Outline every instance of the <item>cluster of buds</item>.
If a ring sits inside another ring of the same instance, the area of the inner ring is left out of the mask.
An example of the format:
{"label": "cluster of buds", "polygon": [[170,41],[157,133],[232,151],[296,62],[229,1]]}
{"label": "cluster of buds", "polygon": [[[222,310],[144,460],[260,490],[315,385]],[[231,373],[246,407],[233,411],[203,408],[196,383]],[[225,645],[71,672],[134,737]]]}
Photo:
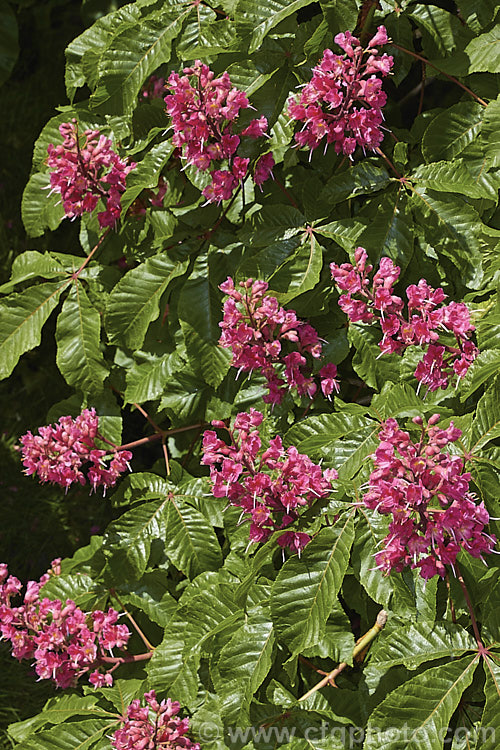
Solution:
{"label": "cluster of buds", "polygon": [[458,440],[463,433],[451,423],[445,430],[436,426],[441,416],[435,413],[425,426],[421,417],[414,417],[413,422],[422,428],[418,442],[412,441],[408,432],[401,430],[395,419],[387,419],[379,433],[380,443],[372,458],[375,466],[369,480],[369,490],[363,497],[364,505],[382,514],[392,515],[388,536],[384,540],[382,550],[376,554],[377,567],[388,573],[392,570],[400,572],[407,566],[420,569],[420,575],[427,580],[437,574],[445,578],[447,565],[453,566],[461,548],[477,559],[492,551],[496,543],[495,537],[488,535],[483,529],[490,519],[483,503],[476,505],[473,494],[469,491],[470,473],[464,471],[464,460],[460,457],[442,451],[445,446]]}
{"label": "cluster of buds", "polygon": [[[219,203],[230,198],[239,184],[245,179],[249,171],[250,159],[236,155],[243,136],[258,140],[267,134],[268,123],[265,117],[254,119],[239,134],[233,131],[241,109],[248,109],[250,105],[245,93],[232,85],[227,71],[217,78],[207,65],[196,60],[193,66],[184,68],[182,77],[174,71],[170,74],[165,87],[173,92],[165,97],[166,110],[172,119],[173,134],[172,143],[181,150],[188,165],[193,165],[201,172],[209,171],[212,179],[209,185],[202,192],[209,203],[214,202]],[[275,160],[270,152],[258,158],[253,170],[253,182],[259,186],[271,176]],[[212,167],[220,167],[224,162],[229,168],[221,169]]]}
{"label": "cluster of buds", "polygon": [[40,482],[57,484],[67,490],[73,483],[85,484],[87,478],[94,491],[101,485],[105,490],[115,485],[119,475],[127,469],[132,456],[131,451],[114,449],[110,463],[107,465],[105,460],[109,452],[97,448],[95,442],[96,438],[103,439],[98,433],[98,417],[94,408],[86,409],[75,419],[69,416],[62,416],[56,424],[40,427],[36,436],[29,431],[20,438],[23,463],[26,475],[37,475]]}
{"label": "cluster of buds", "polygon": [[[330,265],[333,279],[343,293],[339,299],[339,304],[352,322],[379,322],[384,336],[379,344],[382,354],[401,353],[410,346],[418,345],[426,350],[414,373],[416,378],[431,391],[447,387],[454,376],[463,377],[478,353],[478,349],[470,340],[470,336],[475,329],[471,323],[468,308],[464,303],[451,302],[446,305],[441,304],[447,297],[441,288],[434,289],[423,279],[416,285],[409,285],[406,291],[408,301],[406,318],[402,313],[404,306],[403,300],[393,293],[393,287],[399,277],[400,269],[387,256],[381,259],[379,268],[371,280],[367,277],[373,269],[373,265],[367,265],[367,252],[359,246],[355,252],[355,264]],[[438,328],[455,336],[456,346],[441,342]]]}
{"label": "cluster of buds", "polygon": [[[222,421],[212,421],[213,426],[227,431],[230,439],[229,445],[219,438],[214,430],[205,431],[203,439],[203,453],[202,464],[209,465],[214,497],[227,498],[230,505],[242,508],[241,520],[250,520],[250,543],[264,542],[274,531],[286,528],[297,520],[301,510],[308,507],[319,498],[325,498],[332,492],[332,481],[338,478],[337,472],[332,469],[322,471],[320,466],[313,463],[307,455],[300,454],[294,446],[285,450],[279,435],[270,440],[268,448],[263,451],[258,429],[263,419],[262,413],[250,408],[250,413],[240,412],[234,420],[233,428],[228,428]],[[283,548],[287,547],[293,552],[300,552],[310,539],[308,534],[289,530],[278,538],[278,544]]]}
{"label": "cluster of buds", "polygon": [[66,217],[73,218],[94,210],[101,199],[105,203],[106,209],[98,214],[100,228],[116,225],[121,213],[121,195],[125,191],[127,174],[136,167],[135,163],[126,164],[112,148],[111,140],[100,134],[100,130],[85,130],[81,140],[78,130],[77,122],[74,118],[72,122],[60,124],[59,130],[64,139],[62,144],[49,144],[47,164],[52,170],[50,177],[51,192],[60,192]]}
{"label": "cluster of buds", "polygon": [[26,587],[23,604],[17,607],[11,605],[11,598],[19,594],[23,586],[16,577],[9,575],[6,564],[0,564],[0,637],[11,642],[13,656],[17,659],[34,659],[34,667],[39,679],[49,679],[54,681],[57,687],[66,688],[75,686],[79,677],[93,669],[88,680],[96,687],[113,684],[112,674],[99,671],[101,664],[106,664],[107,654],[114,648],[123,648],[127,643],[131,633],[126,626],[117,624],[118,614],[112,607],[106,612],[96,610],[87,614],[77,607],[73,600],[52,600],[40,597],[40,590],[50,577],[59,573],[60,558],[53,561],[51,570],[40,578],[40,582],[29,581]]}
{"label": "cluster of buds", "polygon": [[381,124],[384,120],[382,110],[387,98],[382,88],[382,81],[378,76],[387,76],[393,65],[393,58],[386,54],[379,55],[377,47],[389,42],[384,26],[380,26],[366,48],[362,47],[360,41],[348,31],[336,35],[334,41],[344,52],[343,56],[335,54],[329,49],[324,50],[322,61],[314,68],[311,81],[304,86],[299,96],[289,100],[288,111],[290,119],[304,123],[302,130],[294,136],[297,144],[313,151],[325,137],[325,152],[329,144],[334,144],[335,152],[351,156],[358,145],[363,149],[376,150],[383,139]]}
{"label": "cluster of buds", "polygon": [[[239,284],[243,291],[236,290],[233,279],[230,277],[219,287],[228,297],[223,306],[223,319],[220,325],[222,332],[219,342],[221,346],[232,350],[232,365],[241,371],[250,372],[257,369],[264,375],[269,391],[263,399],[266,403],[279,404],[288,390],[295,389],[300,396],[305,395],[312,399],[316,393],[317,387],[311,365],[307,360],[306,354],[318,360],[322,354],[322,344],[315,329],[307,322],[299,320],[294,310],[286,310],[280,306],[276,298],[264,295],[269,285],[264,281],[249,279]],[[328,398],[334,390],[338,392],[337,371],[335,364],[328,363],[318,371],[323,394]],[[286,341],[296,346],[295,350],[285,355],[282,348]],[[278,367],[283,376],[278,375]]]}
{"label": "cluster of buds", "polygon": [[158,702],[155,691],[153,690],[144,694],[145,705],[141,706],[140,700],[136,699],[127,707],[126,715],[123,719],[123,726],[115,732],[111,740],[111,746],[117,750],[154,750],[154,748],[163,748],[170,750],[200,750],[200,745],[191,741],[186,734],[189,729],[189,718],[182,719],[178,717],[180,706],[179,702],[169,699]]}

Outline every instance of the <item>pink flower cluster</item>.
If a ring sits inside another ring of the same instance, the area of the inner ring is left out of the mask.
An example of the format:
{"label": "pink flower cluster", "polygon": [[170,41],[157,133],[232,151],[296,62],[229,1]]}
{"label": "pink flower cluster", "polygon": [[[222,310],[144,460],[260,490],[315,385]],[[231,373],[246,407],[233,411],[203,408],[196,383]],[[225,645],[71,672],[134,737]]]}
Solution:
{"label": "pink flower cluster", "polygon": [[[86,409],[75,419],[69,416],[62,416],[56,424],[40,427],[36,436],[29,431],[20,438],[23,463],[27,475],[37,475],[40,482],[58,484],[67,490],[72,484],[77,482],[84,486],[87,478],[94,491],[100,486],[106,489],[115,485],[119,475],[127,469],[132,456],[131,451],[114,449],[113,456],[108,466],[105,461],[107,451],[96,448],[95,439],[99,437],[98,430],[98,417],[94,408]],[[85,464],[92,464],[86,470],[86,477],[83,470]]]}
{"label": "pink flower cluster", "polygon": [[34,659],[34,667],[39,679],[52,679],[58,688],[74,687],[79,677],[94,668],[89,680],[94,686],[111,685],[113,681],[112,674],[99,672],[100,660],[115,648],[123,648],[131,635],[126,626],[117,624],[118,614],[112,607],[106,612],[96,610],[86,615],[73,601],[50,600],[39,596],[41,587],[54,575],[58,574],[60,559],[53,561],[51,570],[38,581],[28,581],[23,604],[17,607],[11,606],[11,598],[19,594],[23,585],[16,577],[9,575],[6,564],[0,564],[0,637],[11,642],[13,656],[17,659]]}
{"label": "pink flower cluster", "polygon": [[[251,159],[236,155],[242,137],[257,139],[267,135],[268,122],[264,116],[254,120],[238,134],[234,130],[240,110],[249,108],[250,104],[245,93],[232,85],[227,71],[217,78],[207,65],[196,60],[193,66],[184,68],[182,76],[175,72],[170,73],[166,87],[173,92],[165,97],[167,113],[171,116],[174,133],[172,143],[182,150],[185,159],[200,171],[210,171],[211,182],[202,192],[209,203],[214,202],[219,203],[230,198],[236,188],[247,176]],[[266,153],[258,159],[253,168],[253,181],[259,186],[271,176],[274,163],[273,153]],[[212,169],[215,165],[220,167],[222,162],[229,164],[227,169]]]}
{"label": "pink flower cluster", "polygon": [[[222,331],[219,343],[222,347],[231,349],[233,354],[232,365],[241,371],[248,372],[259,369],[265,378],[270,392],[262,399],[267,403],[280,404],[287,390],[296,389],[297,393],[312,398],[318,389],[313,375],[311,364],[307,362],[306,354],[318,360],[322,353],[322,345],[316,331],[309,323],[299,320],[294,310],[286,310],[280,306],[276,298],[264,295],[269,286],[266,282],[252,279],[240,283],[241,292],[236,289],[232,277],[228,278],[219,288],[228,296],[223,307],[223,319],[220,325]],[[336,366],[329,362],[318,371],[323,394],[329,397],[334,390],[339,391]],[[282,354],[285,341],[295,345],[296,349],[287,355]],[[278,366],[282,371],[283,378],[278,373]]]}
{"label": "pink flower cluster", "polygon": [[200,750],[200,745],[191,741],[186,734],[189,729],[189,718],[182,719],[177,716],[180,710],[180,703],[169,699],[158,702],[155,691],[151,691],[144,694],[145,706],[141,706],[140,700],[136,699],[128,706],[122,728],[116,731],[111,740],[111,746],[117,750],[153,750],[157,748],[165,748],[165,750]]}
{"label": "pink flower cluster", "polygon": [[369,479],[369,490],[363,497],[364,505],[383,514],[392,515],[388,536],[384,540],[382,550],[376,554],[377,566],[388,573],[392,570],[401,571],[406,567],[419,568],[421,577],[428,579],[437,574],[444,578],[447,564],[453,566],[461,548],[477,559],[492,551],[496,543],[495,537],[488,535],[483,529],[490,519],[483,502],[476,506],[473,493],[469,492],[470,473],[464,471],[464,462],[461,457],[443,452],[445,446],[458,440],[463,433],[451,423],[447,429],[437,427],[440,415],[435,413],[424,427],[422,417],[414,417],[413,422],[422,427],[418,443],[411,440],[409,433],[400,429],[395,419],[387,419],[379,433],[380,443],[373,457],[375,467]]}
{"label": "pink flower cluster", "polygon": [[62,144],[55,146],[49,143],[47,164],[53,171],[50,176],[50,184],[53,192],[60,192],[66,217],[73,218],[94,210],[101,198],[105,204],[106,209],[98,214],[100,228],[116,225],[121,213],[121,195],[125,191],[127,174],[136,167],[135,163],[126,164],[113,150],[111,140],[100,134],[100,130],[85,130],[81,141],[76,120],[61,124],[59,130],[64,139]]}
{"label": "pink flower cluster", "polygon": [[393,58],[386,54],[379,55],[377,47],[389,42],[384,26],[380,26],[366,48],[362,47],[360,41],[348,31],[336,35],[334,40],[344,51],[343,55],[334,54],[330,49],[325,49],[321,62],[314,68],[311,81],[304,86],[299,96],[289,100],[288,111],[290,119],[305,123],[302,130],[295,135],[296,143],[313,151],[318,147],[322,139],[326,138],[325,149],[333,143],[336,154],[342,153],[351,156],[358,145],[363,149],[376,150],[383,139],[381,124],[384,120],[382,110],[387,98],[379,76],[387,76],[393,65]]}
{"label": "pink flower cluster", "polygon": [[[279,435],[270,440],[268,448],[263,451],[258,429],[263,419],[263,414],[251,408],[249,413],[238,413],[232,428],[228,428],[222,421],[212,421],[213,426],[227,431],[231,441],[229,446],[211,430],[205,431],[203,439],[203,453],[202,464],[209,465],[214,497],[227,497],[229,504],[242,508],[241,518],[250,521],[250,542],[263,542],[276,530],[285,528],[298,519],[300,510],[306,508],[319,498],[326,498],[332,490],[332,482],[338,475],[332,468],[322,471],[320,466],[313,463],[307,455],[299,454],[294,446],[285,450]],[[279,537],[278,544],[299,553],[311,538],[307,533],[288,531]]]}
{"label": "pink flower cluster", "polygon": [[[403,300],[394,294],[393,286],[399,278],[400,270],[387,256],[381,259],[379,268],[371,280],[367,277],[373,269],[373,265],[367,265],[367,252],[359,246],[355,252],[355,264],[330,265],[332,276],[339,289],[344,292],[339,299],[339,304],[352,322],[371,322],[378,321],[382,329],[383,337],[379,344],[382,354],[401,353],[410,346],[417,345],[427,350],[415,371],[415,377],[431,391],[447,387],[454,376],[463,377],[478,354],[478,349],[470,340],[470,336],[475,329],[471,323],[468,308],[464,303],[451,302],[446,305],[441,304],[447,297],[441,288],[434,289],[422,278],[417,285],[409,285],[406,291],[408,301],[406,318],[402,313],[404,306]],[[438,328],[455,336],[456,346],[441,342]]]}

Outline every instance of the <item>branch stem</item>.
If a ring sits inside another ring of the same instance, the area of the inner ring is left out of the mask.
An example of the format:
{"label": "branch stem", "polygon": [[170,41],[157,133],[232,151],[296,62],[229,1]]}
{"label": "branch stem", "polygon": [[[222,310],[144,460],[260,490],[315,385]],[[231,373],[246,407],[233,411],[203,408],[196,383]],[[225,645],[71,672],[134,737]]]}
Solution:
{"label": "branch stem", "polygon": [[[353,650],[353,658],[359,655],[362,651],[368,647],[385,625],[387,618],[387,614],[385,610],[381,610],[378,615],[375,625],[364,635],[357,642]],[[329,683],[335,686],[335,678],[349,665],[345,662],[342,662],[333,670],[327,674],[305,694],[299,698],[299,701],[304,701]]]}
{"label": "branch stem", "polygon": [[460,87],[470,95],[483,106],[486,107],[487,103],[464,84],[460,82],[457,78],[445,72],[421,55],[413,51],[407,49],[393,42],[389,43],[397,49],[417,59],[436,70]]}

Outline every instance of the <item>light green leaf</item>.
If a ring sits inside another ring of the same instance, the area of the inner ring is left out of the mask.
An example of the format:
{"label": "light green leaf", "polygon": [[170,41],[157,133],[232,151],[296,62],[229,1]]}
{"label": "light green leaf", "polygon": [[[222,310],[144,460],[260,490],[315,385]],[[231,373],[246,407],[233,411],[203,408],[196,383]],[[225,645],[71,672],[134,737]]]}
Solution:
{"label": "light green leaf", "polygon": [[500,167],[500,100],[498,99],[489,103],[484,113],[483,122],[481,130],[481,139],[486,157],[488,167]]}
{"label": "light green leaf", "polygon": [[481,124],[485,109],[479,103],[472,101],[465,101],[451,106],[431,120],[423,135],[422,142],[422,152],[427,162],[452,159],[460,154],[478,135],[481,129]]}
{"label": "light green leaf", "polygon": [[280,571],[272,588],[271,607],[273,622],[280,640],[286,643],[294,654],[319,642],[324,635],[326,622],[334,604],[346,570],[349,558],[349,553],[354,537],[353,515],[351,513],[340,518],[334,526],[322,529],[314,539],[307,545],[300,558],[295,555],[288,560]]}
{"label": "light green leaf", "polygon": [[148,76],[154,72],[162,63],[166,63],[170,59],[172,42],[179,32],[183,22],[194,9],[194,5],[177,2],[172,2],[161,11],[154,11],[148,16],[140,18],[135,24],[128,26],[114,36],[108,47],[99,58],[98,73],[99,78],[97,87],[90,100],[92,109],[107,113],[120,115],[131,112],[137,103],[137,96],[142,85]]}
{"label": "light green leaf", "polygon": [[26,251],[14,259],[12,266],[10,280],[0,287],[0,293],[8,293],[12,291],[15,285],[38,277],[49,279],[66,276],[66,272],[61,263],[48,252],[42,254],[36,251]]}
{"label": "light green leaf", "polygon": [[473,393],[489,378],[497,374],[500,370],[500,349],[490,349],[481,352],[472,364],[464,378],[461,385],[461,400],[464,401]]}
{"label": "light green leaf", "polygon": [[418,185],[441,192],[459,193],[474,198],[492,198],[491,191],[484,185],[474,180],[463,159],[455,159],[451,161],[441,161],[418,166],[411,177],[416,180]]}
{"label": "light green leaf", "polygon": [[477,408],[474,420],[472,424],[471,443],[470,447],[472,452],[476,452],[483,447],[490,441],[500,436],[500,380],[497,378],[493,384],[480,399]]}
{"label": "light green leaf", "polygon": [[348,332],[349,340],[356,350],[353,359],[353,367],[359,376],[372,388],[379,390],[388,382],[398,382],[400,378],[399,372],[401,359],[396,355],[381,355],[378,344],[382,337],[379,328],[364,325],[350,324]]}
{"label": "light green leaf", "polygon": [[192,578],[207,570],[216,570],[222,565],[222,556],[220,546],[215,533],[205,517],[196,509],[183,500],[181,496],[171,496],[167,510],[166,523],[165,552],[175,566],[184,573],[187,577]]}
{"label": "light green leaf", "polygon": [[159,303],[162,295],[167,289],[172,280],[184,273],[188,265],[188,261],[175,260],[164,253],[153,257],[127,273],[113,289],[108,300],[106,315],[106,329],[111,343],[122,343],[132,349],[139,349],[142,344],[150,323],[158,318],[160,312]]}
{"label": "light green leaf", "polygon": [[85,393],[92,393],[101,389],[104,380],[109,373],[100,348],[100,327],[101,321],[99,313],[90,303],[82,284],[77,281],[72,286],[58,317],[56,331],[57,353],[56,359],[59,370],[69,385],[80,389]]}
{"label": "light green leaf", "polygon": [[273,625],[261,610],[250,614],[248,620],[236,632],[220,653],[218,664],[216,683],[217,691],[223,701],[223,714],[234,726],[247,726],[249,721],[249,708],[253,697],[271,668],[274,643]]}
{"label": "light green leaf", "polygon": [[452,715],[465,689],[471,684],[478,659],[469,656],[453,662],[432,668],[416,676],[391,692],[371,714],[367,727],[367,736],[364,746],[364,750],[380,750],[381,746],[380,730],[397,728],[401,731],[384,735],[384,750],[420,750],[423,746],[428,750],[442,750],[444,733],[449,724]]}
{"label": "light green leaf", "polygon": [[461,656],[466,652],[478,650],[475,640],[462,626],[444,621],[430,622],[419,619],[417,623],[395,627],[381,633],[374,647],[370,652],[370,665],[386,671],[397,665],[403,665],[412,671],[425,662],[441,659],[453,660]]}
{"label": "light green leaf", "polygon": [[498,746],[498,737],[500,734],[500,715],[499,711],[500,699],[500,667],[496,661],[492,658],[485,656],[483,662],[483,667],[486,674],[486,682],[484,688],[486,698],[486,702],[482,716],[481,725],[478,729],[478,738],[476,746],[476,750],[497,750]]}
{"label": "light green leaf", "polygon": [[37,237],[42,236],[47,228],[54,230],[58,227],[65,214],[60,195],[56,192],[49,196],[50,184],[49,173],[36,173],[31,176],[23,194],[21,209],[23,222],[27,233],[30,237]]}
{"label": "light green leaf", "polygon": [[42,327],[51,313],[58,304],[60,295],[69,282],[48,282],[29,288],[18,294],[14,294],[1,300],[0,305],[0,379],[8,377],[14,368],[22,354],[34,348],[40,344]]}
{"label": "light green leaf", "polygon": [[496,73],[500,72],[500,27],[496,24],[490,31],[479,36],[471,40],[465,49],[470,61],[469,73],[478,72],[485,72]]}
{"label": "light green leaf", "polygon": [[96,75],[97,61],[99,56],[108,45],[115,34],[130,25],[141,16],[139,6],[130,4],[118,9],[100,18],[90,27],[72,41],[65,50],[66,64],[65,80],[68,97],[72,102],[77,88],[84,86],[87,81],[92,90],[96,81],[89,80],[86,74],[89,68],[88,62],[89,58],[95,61],[92,78]]}
{"label": "light green leaf", "polygon": [[126,376],[127,386],[124,395],[125,403],[142,403],[159,397],[165,389],[167,377],[171,374],[171,367],[170,362],[172,359],[180,365],[180,358],[174,354],[166,354],[160,358],[149,361],[139,364],[134,364],[131,368],[127,369]]}
{"label": "light green leaf", "polygon": [[80,722],[68,722],[36,734],[34,739],[23,742],[16,747],[20,750],[87,750],[105,734],[110,734],[119,727],[121,719],[117,716],[114,720],[93,719]]}

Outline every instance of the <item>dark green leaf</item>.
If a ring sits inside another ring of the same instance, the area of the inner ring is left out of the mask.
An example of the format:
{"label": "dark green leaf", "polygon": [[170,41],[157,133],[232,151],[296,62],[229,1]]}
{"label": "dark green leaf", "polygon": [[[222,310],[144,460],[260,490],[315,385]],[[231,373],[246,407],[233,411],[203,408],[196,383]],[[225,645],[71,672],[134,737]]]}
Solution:
{"label": "dark green leaf", "polygon": [[425,160],[429,162],[453,158],[460,154],[479,134],[485,109],[479,103],[472,101],[464,101],[450,107],[432,119],[423,136],[422,143],[422,150]]}

